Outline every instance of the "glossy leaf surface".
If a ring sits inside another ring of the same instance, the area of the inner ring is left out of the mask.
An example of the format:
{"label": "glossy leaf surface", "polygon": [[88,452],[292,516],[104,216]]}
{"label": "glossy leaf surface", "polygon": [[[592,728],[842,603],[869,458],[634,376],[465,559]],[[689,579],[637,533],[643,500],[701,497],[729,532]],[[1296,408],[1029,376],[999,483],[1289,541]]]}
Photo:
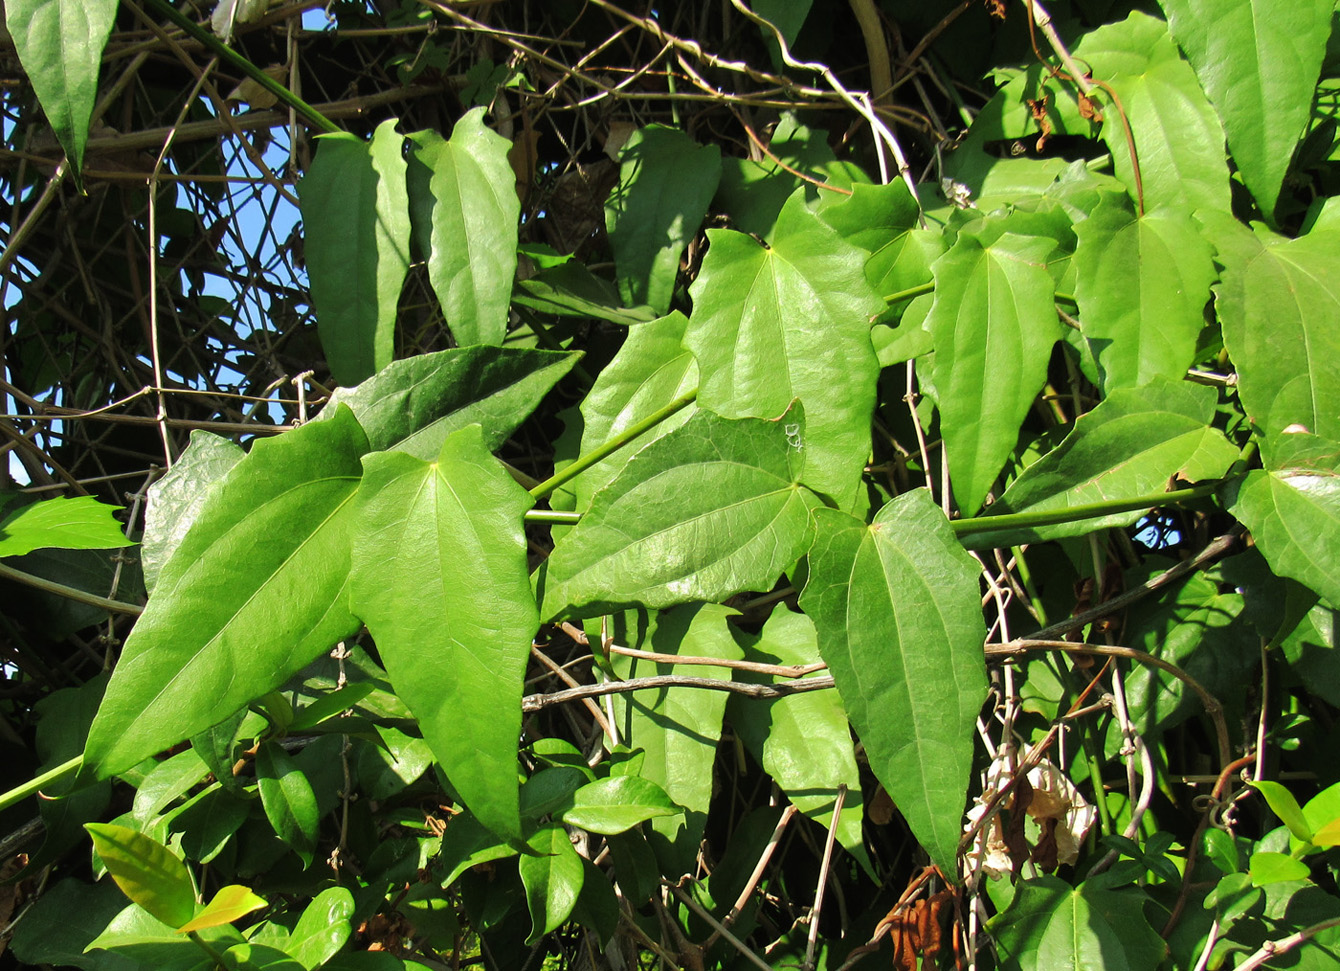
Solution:
{"label": "glossy leaf surface", "polygon": [[697,233],[721,175],[720,148],[698,144],[681,130],[653,124],[634,132],[620,153],[620,180],[605,204],[606,221],[621,294],[627,305],[648,305],[657,313],[665,314],[672,298],[683,250]]}
{"label": "glossy leaf surface", "polygon": [[121,525],[112,514],[122,507],[107,505],[90,496],[52,498],[0,512],[0,557],[19,556],[40,548],[57,547],[71,549],[109,549],[135,545],[123,533]]}
{"label": "glossy leaf surface", "polygon": [[350,922],[355,910],[353,897],[348,889],[341,887],[329,887],[315,896],[307,906],[290,933],[284,950],[309,971],[322,965],[340,950],[353,931]]}
{"label": "glossy leaf surface", "polygon": [[584,785],[573,794],[571,806],[564,810],[562,817],[565,823],[596,833],[611,835],[623,832],[646,820],[664,816],[674,816],[682,812],[661,787],[646,779],[633,776],[615,776]]}
{"label": "glossy leaf surface", "polygon": [[396,308],[409,264],[410,223],[402,136],[395,132],[394,118],[380,124],[369,143],[345,132],[320,136],[315,157],[298,188],[306,233],[305,255],[321,341],[334,376],[342,385],[356,385],[390,363],[393,357]]}
{"label": "glossy leaf surface", "polygon": [[439,764],[478,819],[503,837],[521,838],[515,770],[522,685],[531,642],[539,624],[528,575],[522,516],[533,501],[485,449],[479,426],[470,426],[447,437],[435,462],[425,462],[403,452],[376,453],[365,459],[365,480],[358,500],[351,597],[353,607],[371,631],[398,694],[414,715]]}
{"label": "glossy leaf surface", "polygon": [[507,310],[516,268],[517,227],[520,210],[514,174],[507,158],[510,143],[485,125],[483,108],[472,110],[457,121],[449,140],[428,130],[410,135],[409,190],[416,248],[427,257],[429,279],[458,345],[501,345],[507,326]]}
{"label": "glossy leaf surface", "polygon": [[986,694],[982,645],[985,636],[978,593],[978,564],[956,544],[947,521],[923,490],[915,490],[888,503],[869,526],[845,513],[824,508],[815,512],[819,530],[810,557],[810,576],[800,603],[815,624],[819,650],[834,678],[844,706],[865,747],[872,771],[895,801],[914,834],[940,867],[953,867],[967,793],[976,719]]}
{"label": "glossy leaf surface", "polygon": [[248,887],[237,885],[227,885],[218,890],[208,904],[204,905],[192,919],[178,928],[179,933],[185,933],[232,923],[244,916],[268,905],[267,901],[254,893]]}
{"label": "glossy leaf surface", "polygon": [[1330,36],[1333,5],[1325,0],[1292,0],[1282,3],[1269,0],[1160,0],[1174,37],[1184,52],[1223,124],[1229,150],[1242,177],[1267,219],[1271,220],[1286,171],[1308,121],[1314,90]]}
{"label": "glossy leaf surface", "polygon": [[[1115,390],[1102,403],[1078,419],[1069,435],[1057,446],[1022,472],[980,522],[989,526],[990,516],[1013,513],[1054,511],[1105,501],[1166,492],[1170,479],[1179,475],[1192,482],[1222,476],[1237,456],[1237,451],[1212,424],[1218,397],[1213,388],[1159,379],[1142,388]],[[987,548],[1053,539],[1136,522],[1145,511],[1139,509],[1065,523],[999,532],[973,532],[964,538],[971,548]]]}
{"label": "glossy leaf surface", "polygon": [[1016,443],[1020,424],[1045,379],[1050,349],[1061,334],[1053,302],[1054,283],[1046,265],[1057,245],[1049,238],[1005,233],[987,244],[970,235],[961,235],[955,245],[933,265],[936,286],[935,301],[925,324],[934,341],[935,354],[931,377],[944,433],[954,495],[962,511],[977,511]]}
{"label": "glossy leaf surface", "polygon": [[527,940],[532,943],[562,925],[569,917],[581,891],[585,873],[582,859],[575,851],[564,828],[552,823],[541,827],[526,841],[531,853],[520,856],[518,865],[532,922],[532,930]]}
{"label": "glossy leaf surface", "polygon": [[95,850],[117,884],[129,898],[158,920],[176,929],[191,920],[195,912],[195,895],[189,874],[184,863],[162,844],[127,827],[106,823],[90,823],[84,826],[92,838]]}
{"label": "glossy leaf surface", "polygon": [[70,160],[77,178],[81,169],[95,102],[102,54],[114,22],[118,5],[117,0],[4,0],[5,25],[21,63],[28,76],[50,126]]}
{"label": "glossy leaf surface", "polygon": [[154,595],[128,638],[89,737],[84,763],[103,778],[119,772],[164,748],[222,721],[254,698],[267,693],[359,625],[345,603],[351,541],[351,502],[362,471],[357,458],[367,449],[366,439],[350,411],[344,410],[327,421],[309,424],[272,440],[258,441],[210,495],[172,558],[162,568]]}
{"label": "glossy leaf surface", "polygon": [[434,460],[448,435],[471,424],[480,424],[486,449],[498,448],[535,408],[543,397],[579,360],[577,353],[475,346],[426,354],[395,362],[355,388],[337,390],[318,420],[333,416],[341,403],[351,410],[368,436],[369,450],[399,449],[425,461]]}
{"label": "glossy leaf surface", "polygon": [[808,512],[821,501],[800,485],[804,420],[794,411],[776,421],[726,419],[701,410],[684,425],[638,452],[610,484],[598,493],[580,523],[559,541],[549,560],[541,611],[545,620],[575,610],[588,617],[623,605],[640,604],[655,608],[693,600],[720,601],[744,589],[769,589],[778,575],[804,552],[812,532]]}
{"label": "glossy leaf surface", "polygon": [[798,398],[806,410],[806,484],[832,497],[841,507],[852,503],[868,450],[878,364],[870,340],[870,319],[884,307],[864,277],[865,251],[847,243],[805,206],[803,192],[792,195],[779,216],[769,248],[745,234],[727,230],[708,231],[709,249],[692,289],[694,308],[684,340],[699,362],[701,387],[699,404],[726,417],[777,418]]}
{"label": "glossy leaf surface", "polygon": [[1075,227],[1079,242],[1074,259],[1078,273],[1076,288],[1082,331],[1095,353],[1105,391],[1143,385],[1157,376],[1179,381],[1195,358],[1198,335],[1205,324],[1204,311],[1216,274],[1210,248],[1187,213],[1176,209],[1162,209],[1138,218],[1124,209],[1104,205]]}
{"label": "glossy leaf surface", "polygon": [[269,742],[262,745],[256,757],[257,786],[265,814],[277,835],[299,855],[306,867],[311,865],[318,835],[320,817],[315,796],[311,784],[294,760],[277,744]]}

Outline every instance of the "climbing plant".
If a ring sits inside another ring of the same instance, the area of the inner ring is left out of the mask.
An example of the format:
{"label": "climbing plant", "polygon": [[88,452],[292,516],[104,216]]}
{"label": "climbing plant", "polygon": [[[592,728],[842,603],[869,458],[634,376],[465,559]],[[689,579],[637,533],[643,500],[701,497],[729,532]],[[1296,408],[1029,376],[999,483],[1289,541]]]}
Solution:
{"label": "climbing plant", "polygon": [[25,965],[119,968],[679,967],[1326,968],[1340,959],[1337,613],[1340,597],[1340,260],[1332,0],[1195,2],[727,2],[660,10],[606,0],[582,4],[308,3],[4,0],[16,85],[5,93],[7,487],[0,497],[5,736],[3,943]]}

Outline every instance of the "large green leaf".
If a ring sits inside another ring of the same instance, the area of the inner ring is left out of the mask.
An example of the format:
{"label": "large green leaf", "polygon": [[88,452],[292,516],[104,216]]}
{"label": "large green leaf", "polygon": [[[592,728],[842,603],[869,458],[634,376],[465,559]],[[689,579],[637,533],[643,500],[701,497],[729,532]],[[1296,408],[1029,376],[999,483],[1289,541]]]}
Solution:
{"label": "large green leaf", "polygon": [[328,887],[312,899],[290,933],[284,949],[306,969],[317,968],[339,951],[352,933],[350,920],[355,910],[355,903],[349,890],[342,887]]}
{"label": "large green leaf", "polygon": [[1076,226],[1076,291],[1083,334],[1095,353],[1105,391],[1143,385],[1156,376],[1179,380],[1196,357],[1197,337],[1204,326],[1204,311],[1216,273],[1209,246],[1185,211],[1165,208],[1138,218],[1125,209],[1104,205]]}
{"label": "large green leaf", "polygon": [[[1137,10],[1120,23],[1108,24],[1085,35],[1073,50],[1076,57],[1091,67],[1095,79],[1109,83],[1120,97],[1134,137],[1147,211],[1166,205],[1189,212],[1199,209],[1230,211],[1229,173],[1224,148],[1224,132],[1190,65],[1181,58],[1164,22]],[[1134,196],[1135,185],[1127,139],[1119,111],[1110,96],[1100,90],[1097,97],[1103,104],[1102,136],[1112,155],[1115,171]]]}
{"label": "large green leaf", "polygon": [[195,912],[195,892],[185,864],[166,847],[152,839],[124,826],[106,823],[90,823],[86,826],[99,857],[117,884],[129,898],[158,920],[175,928],[191,920]]}
{"label": "large green leaf", "polygon": [[542,618],[549,619],[578,610],[583,617],[630,605],[658,608],[694,600],[720,601],[741,591],[770,589],[779,574],[801,557],[813,533],[808,514],[821,500],[799,484],[803,462],[804,421],[797,408],[776,421],[730,420],[700,409],[685,425],[640,450],[610,484],[597,493],[580,523],[557,543],[543,579]]}
{"label": "large green leaf", "polygon": [[351,587],[351,605],[371,631],[397,693],[419,722],[424,737],[457,792],[478,819],[504,838],[521,838],[515,765],[521,723],[520,700],[530,645],[539,623],[527,569],[527,546],[521,519],[533,500],[485,449],[478,425],[450,434],[436,460],[430,463],[401,452],[374,453],[365,459],[366,473],[357,504]]}
{"label": "large green leaf", "polygon": [[[871,867],[862,838],[863,805],[859,774],[847,716],[839,697],[832,692],[809,692],[767,700],[731,696],[727,717],[740,739],[800,812],[827,828],[831,823],[838,786],[847,787],[836,839],[867,868]],[[758,639],[745,644],[745,660],[780,665],[811,665],[821,660],[814,623],[808,616],[778,607],[766,623]],[[787,679],[752,675],[742,671],[738,678],[766,683],[787,683]]]}
{"label": "large green leaf", "polygon": [[577,854],[570,841],[567,832],[561,825],[550,823],[539,828],[526,841],[531,852],[520,857],[518,865],[532,922],[532,930],[526,942],[532,944],[559,927],[568,919],[580,893],[585,875],[582,858]]}
{"label": "large green leaf", "polygon": [[152,594],[159,570],[171,556],[198,515],[211,491],[246,454],[241,448],[223,437],[201,430],[191,432],[190,443],[169,471],[151,486],[148,495],[140,556],[147,590]]}
{"label": "large green leaf", "polygon": [[306,866],[311,865],[317,841],[320,817],[312,785],[290,755],[274,741],[267,741],[261,746],[256,758],[257,786],[265,814],[280,839],[294,850]]}
{"label": "large green leaf", "polygon": [[1142,912],[1147,895],[1139,889],[1112,891],[1081,885],[1075,888],[1053,875],[1022,881],[1009,907],[988,924],[1005,969],[1021,971],[1046,968],[1050,971],[1080,971],[1084,969],[1151,968],[1159,966],[1167,949]]}
{"label": "large green leaf", "polygon": [[[655,321],[631,327],[619,352],[601,372],[580,407],[583,421],[581,452],[587,453],[611,440],[615,436],[698,386],[698,362],[682,343],[688,320],[676,311]],[[584,510],[595,492],[607,485],[637,450],[684,424],[697,409],[692,404],[643,434],[640,438],[585,470],[573,483],[577,509]]]}
{"label": "large green leaf", "polygon": [[1320,230],[1297,239],[1287,239],[1260,227],[1253,236],[1232,219],[1205,217],[1223,265],[1222,281],[1215,289],[1225,346],[1238,369],[1238,389],[1248,416],[1269,438],[1295,423],[1318,435],[1340,441],[1340,383],[1334,379],[1335,362],[1340,359],[1340,233]]}
{"label": "large green leaf", "polygon": [[701,383],[700,404],[727,417],[776,418],[798,397],[806,409],[806,483],[845,507],[853,501],[870,447],[870,426],[879,367],[870,340],[870,321],[884,306],[864,277],[865,251],[846,242],[805,206],[803,193],[797,192],[787,201],[778,218],[770,248],[747,235],[729,230],[708,230],[709,250],[691,292],[696,303],[684,341],[698,359]]}
{"label": "large green leaf", "polygon": [[333,375],[344,386],[361,382],[392,361],[397,303],[409,265],[410,226],[402,136],[395,132],[394,118],[380,124],[369,143],[345,132],[319,136],[316,156],[298,187],[305,233],[305,255],[320,338]]}
{"label": "large green leaf", "polygon": [[561,813],[564,823],[596,833],[611,835],[621,833],[646,820],[661,817],[679,815],[682,811],[670,798],[663,788],[648,779],[635,776],[614,776],[586,784],[572,794],[571,804]]}
{"label": "large green leaf", "polygon": [[[989,527],[990,516],[1012,513],[1058,511],[1089,504],[1164,492],[1172,476],[1179,475],[1193,482],[1222,476],[1239,453],[1212,424],[1218,399],[1214,388],[1158,379],[1143,387],[1116,390],[1090,412],[1080,417],[1062,442],[1019,475],[980,523]],[[982,549],[1084,534],[1100,528],[1131,525],[1148,510],[1133,510],[1057,524],[1005,531],[973,532],[965,538],[968,547]]]}
{"label": "large green leaf", "polygon": [[545,395],[580,360],[580,354],[571,352],[474,346],[421,355],[395,362],[355,388],[337,390],[319,418],[333,416],[341,403],[348,406],[367,433],[370,451],[399,449],[426,461],[436,458],[447,435],[470,424],[481,424],[485,448],[496,450],[529,415]]}
{"label": "large green leaf", "polygon": [[881,509],[871,526],[837,510],[817,510],[818,533],[810,557],[810,575],[800,602],[815,624],[820,652],[829,667],[848,714],[865,747],[872,771],[895,801],[917,839],[944,872],[953,872],[970,774],[976,718],[985,699],[984,628],[978,590],[978,564],[957,544],[946,519],[923,489],[900,496]]}
{"label": "large green leaf", "polygon": [[118,0],[4,0],[5,24],[23,68],[28,75],[47,120],[69,158],[77,179],[80,172],[96,97],[99,70],[103,52],[116,15]]}
{"label": "large green leaf", "polygon": [[500,345],[506,333],[508,306],[515,272],[520,204],[515,187],[516,176],[507,159],[510,142],[484,126],[484,108],[476,108],[459,118],[448,141],[431,130],[410,134],[409,189],[416,246],[427,257],[429,279],[458,345]]}
{"label": "large green leaf", "polygon": [[331,645],[359,628],[345,601],[350,564],[352,498],[362,471],[358,459],[367,449],[366,438],[350,411],[341,409],[327,421],[312,423],[273,439],[258,441],[210,495],[174,555],[161,569],[155,592],[126,643],[89,736],[84,762],[103,779],[225,719],[247,703],[273,689]]}
{"label": "large green leaf", "polygon": [[653,124],[634,132],[620,154],[620,182],[606,202],[606,221],[621,294],[628,305],[650,305],[657,313],[665,313],[673,296],[681,255],[698,230],[719,181],[721,169],[720,148],[715,145],[699,145],[681,130]]}
{"label": "large green leaf", "polygon": [[1267,456],[1267,469],[1250,471],[1231,498],[1229,510],[1251,530],[1255,543],[1276,573],[1294,579],[1315,591],[1332,604],[1340,604],[1340,443],[1304,433],[1279,435],[1277,446]]}
{"label": "large green leaf", "polygon": [[1307,125],[1318,75],[1327,47],[1334,5],[1333,0],[1160,0],[1174,37],[1190,61],[1203,88],[1218,112],[1234,162],[1267,219],[1271,221],[1284,176]]}
{"label": "large green leaf", "polygon": [[92,496],[56,497],[17,508],[0,518],[0,557],[19,556],[40,548],[93,549],[119,548],[134,545],[124,534],[120,523],[115,519],[114,512],[122,508],[102,503]]}
{"label": "large green leaf", "polygon": [[[683,817],[654,818],[643,828],[666,876],[693,872],[702,839],[713,788],[715,754],[728,694],[684,685],[617,695],[611,699],[621,743],[645,753],[639,776],[660,786],[684,812]],[[716,604],[696,604],[651,614],[636,610],[614,617],[606,630],[616,643],[664,654],[737,660],[743,655],[727,623],[733,611]],[[685,673],[686,667],[625,656],[611,658],[614,674],[621,679]],[[697,677],[731,680],[730,668],[696,664],[686,671]],[[599,644],[600,623],[592,619],[586,623],[587,633]]]}
{"label": "large green leaf", "polygon": [[974,235],[962,234],[951,249],[934,263],[935,300],[925,325],[934,338],[935,354],[931,376],[945,440],[954,494],[963,513],[974,512],[980,506],[1017,441],[1020,425],[1044,381],[1051,348],[1061,333],[1053,302],[1054,282],[1046,263],[1057,248],[1054,239],[1006,232],[987,244]]}

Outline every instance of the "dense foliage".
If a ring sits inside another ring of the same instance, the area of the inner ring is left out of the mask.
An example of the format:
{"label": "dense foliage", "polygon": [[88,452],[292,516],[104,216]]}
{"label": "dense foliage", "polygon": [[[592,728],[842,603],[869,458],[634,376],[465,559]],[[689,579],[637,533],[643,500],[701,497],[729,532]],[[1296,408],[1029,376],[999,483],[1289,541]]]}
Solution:
{"label": "dense foliage", "polygon": [[490,3],[5,0],[4,273],[1,663],[0,947],[21,964],[93,969],[696,968],[1328,968],[1340,965],[1337,612],[1340,588],[1340,137],[1334,0],[1014,0],[737,0],[656,7],[619,0]]}

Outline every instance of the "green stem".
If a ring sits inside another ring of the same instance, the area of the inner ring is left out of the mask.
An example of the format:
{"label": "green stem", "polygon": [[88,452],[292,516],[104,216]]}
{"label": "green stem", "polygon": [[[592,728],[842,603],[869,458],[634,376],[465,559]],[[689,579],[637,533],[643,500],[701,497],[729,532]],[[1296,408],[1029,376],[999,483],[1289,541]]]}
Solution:
{"label": "green stem", "polygon": [[[886,305],[891,305],[900,301],[933,292],[935,288],[934,281],[915,286],[887,295],[882,298]],[[1054,301],[1066,303],[1072,306],[1077,306],[1077,299],[1071,293],[1054,292]]]}
{"label": "green stem", "polygon": [[45,786],[75,773],[82,765],[82,754],[13,789],[0,795],[0,812],[37,793]]}
{"label": "green stem", "polygon": [[564,525],[575,525],[582,519],[582,513],[575,511],[543,510],[532,510],[525,513],[524,518],[525,522]]}
{"label": "green stem", "polygon": [[249,77],[282,102],[292,108],[314,127],[326,133],[341,132],[341,128],[293,92],[273,79],[261,69],[210,32],[173,7],[165,0],[143,0],[144,5],[151,8],[172,22],[214,54]]}
{"label": "green stem", "polygon": [[559,487],[579,475],[584,471],[695,401],[699,392],[696,388],[646,418],[630,426],[618,435],[590,453],[580,457],[572,463],[543,482],[529,490],[534,498],[539,499],[549,495]]}
{"label": "green stem", "polygon": [[1188,488],[1136,497],[1077,505],[1063,509],[984,516],[951,521],[950,525],[957,536],[990,531],[1024,529],[1064,523],[1169,505],[1212,495],[1223,484],[1222,479]]}
{"label": "green stem", "polygon": [[221,954],[208,943],[195,931],[188,931],[187,936],[196,944],[209,955],[216,967],[222,971],[227,971],[228,966],[225,962]]}
{"label": "green stem", "polygon": [[68,586],[12,568],[4,563],[0,563],[0,577],[14,581],[38,589],[113,612],[138,616],[144,609],[137,605],[107,598]]}

